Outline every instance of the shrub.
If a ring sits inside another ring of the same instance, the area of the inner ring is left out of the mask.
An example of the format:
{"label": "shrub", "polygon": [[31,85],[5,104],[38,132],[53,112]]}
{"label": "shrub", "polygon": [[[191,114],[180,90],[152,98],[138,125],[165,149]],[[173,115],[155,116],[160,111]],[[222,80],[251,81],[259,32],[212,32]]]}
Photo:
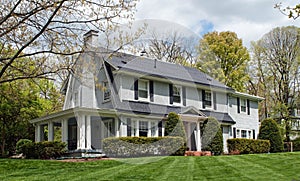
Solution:
{"label": "shrub", "polygon": [[142,156],[165,155],[170,155],[177,151],[179,149],[180,149],[184,142],[183,138],[179,137],[171,137],[168,136],[164,137],[121,137],[117,138],[113,137],[107,138],[103,140],[103,150],[106,155],[110,157],[138,157]]}
{"label": "shrub", "polygon": [[32,141],[28,139],[20,139],[16,144],[16,153],[19,154],[20,154],[24,152],[23,148],[25,144],[30,143],[32,143]]}
{"label": "shrub", "polygon": [[34,142],[29,142],[23,145],[23,154],[27,157],[25,158],[44,159],[57,158],[63,155],[66,151],[66,143],[65,143],[58,141],[52,141],[54,142],[48,141],[43,141],[45,142],[40,142],[32,143]]}
{"label": "shrub", "polygon": [[259,140],[240,138],[235,138],[233,139],[228,139],[227,142],[228,149],[229,153],[235,152],[239,152],[241,154],[245,154],[262,153],[266,153],[269,151],[270,147],[270,141],[268,140]]}
{"label": "shrub", "polygon": [[182,121],[179,117],[178,114],[174,113],[175,112],[171,112],[168,114],[168,118],[165,125],[165,135],[168,136],[182,137],[184,141],[184,142],[180,149],[179,149],[171,155],[177,155],[182,156],[184,155],[186,150],[187,150],[186,141],[186,135],[184,126]]}
{"label": "shrub", "polygon": [[204,123],[204,127],[202,128],[202,132],[203,134],[201,138],[202,144],[202,150],[207,151],[211,151],[213,155],[219,155],[223,153],[223,139],[222,130],[220,124],[217,119],[213,118],[214,117],[209,117]]}
{"label": "shrub", "polygon": [[262,121],[259,131],[258,139],[260,139],[269,140],[271,145],[270,146],[270,152],[282,152],[284,148],[283,143],[282,137],[280,131],[280,130],[277,124],[274,120],[270,119],[264,119],[266,120]]}

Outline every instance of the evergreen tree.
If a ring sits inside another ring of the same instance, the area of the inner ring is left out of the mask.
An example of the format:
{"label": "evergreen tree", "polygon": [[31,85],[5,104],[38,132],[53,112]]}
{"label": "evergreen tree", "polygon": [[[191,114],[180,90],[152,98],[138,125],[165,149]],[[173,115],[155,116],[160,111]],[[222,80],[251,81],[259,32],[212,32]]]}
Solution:
{"label": "evergreen tree", "polygon": [[261,126],[259,132],[258,139],[270,140],[270,152],[282,152],[283,150],[283,142],[279,127],[278,127],[277,123],[274,120],[269,118],[270,119],[264,119],[266,120],[262,121]]}

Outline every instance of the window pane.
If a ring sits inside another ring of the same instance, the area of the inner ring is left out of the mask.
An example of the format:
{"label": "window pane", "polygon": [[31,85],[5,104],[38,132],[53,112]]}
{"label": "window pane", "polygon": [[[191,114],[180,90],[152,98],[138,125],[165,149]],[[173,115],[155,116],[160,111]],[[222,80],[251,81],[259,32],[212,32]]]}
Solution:
{"label": "window pane", "polygon": [[139,136],[146,137],[148,136],[148,122],[146,121],[139,121]]}
{"label": "window pane", "polygon": [[246,112],[246,100],[244,99],[240,99],[241,109],[242,112]]}
{"label": "window pane", "polygon": [[147,99],[148,97],[148,91],[140,90],[139,91],[139,96],[140,98],[144,98]]}
{"label": "window pane", "polygon": [[246,130],[242,130],[241,133],[241,137],[243,138],[247,138],[247,131]]}
{"label": "window pane", "polygon": [[173,102],[176,103],[181,103],[181,88],[177,86],[174,85],[173,88]]}
{"label": "window pane", "polygon": [[139,80],[138,89],[139,98],[146,99],[148,98],[148,82],[143,80]]}
{"label": "window pane", "polygon": [[211,96],[211,92],[205,92],[205,98],[204,103],[205,101],[205,106],[210,107],[212,106],[212,102],[211,99],[212,101]]}

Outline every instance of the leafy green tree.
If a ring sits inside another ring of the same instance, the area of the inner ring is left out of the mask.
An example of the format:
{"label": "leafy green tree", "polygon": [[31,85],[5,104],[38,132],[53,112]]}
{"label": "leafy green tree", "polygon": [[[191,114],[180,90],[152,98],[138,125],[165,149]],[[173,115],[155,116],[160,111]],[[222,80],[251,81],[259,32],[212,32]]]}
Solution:
{"label": "leafy green tree", "polygon": [[269,118],[262,121],[261,124],[259,131],[258,139],[270,140],[270,152],[282,152],[283,150],[283,140],[281,135],[280,130],[275,120]]}
{"label": "leafy green tree", "polygon": [[248,82],[249,76],[246,70],[248,61],[250,60],[250,57],[247,48],[242,45],[242,40],[237,37],[236,33],[228,31],[224,32],[212,32],[205,34],[201,40],[198,47],[199,56],[197,64],[197,68],[223,83],[228,86],[233,88],[238,91],[245,91],[245,84]]}
{"label": "leafy green tree", "polygon": [[293,18],[294,20],[298,18],[300,15],[300,4],[296,4],[296,5],[291,7],[291,6],[284,7],[283,8],[282,3],[279,3],[275,4],[274,8],[279,9],[280,12],[285,15],[289,17],[289,18]]}
{"label": "leafy green tree", "polygon": [[175,152],[174,155],[184,155],[184,154],[186,150],[186,135],[183,123],[178,114],[174,113],[175,112],[170,112],[168,115],[168,117],[165,126],[165,135],[168,136],[173,136],[182,137],[184,140],[184,145]]}
{"label": "leafy green tree", "polygon": [[202,144],[202,150],[206,151],[210,151],[215,155],[219,155],[223,153],[223,139],[222,130],[220,124],[218,120],[212,117],[209,117],[204,123],[204,125],[201,132],[202,132],[201,140]]}
{"label": "leafy green tree", "polygon": [[[29,120],[39,117],[43,115],[51,113],[61,108],[61,104],[57,102],[60,100],[60,96],[58,92],[53,83],[48,80],[39,79],[41,80],[17,80],[12,82],[8,82],[0,84],[0,141],[1,155],[3,156],[14,153],[15,149],[16,143],[19,139],[25,138],[29,139],[34,140],[34,129],[33,125],[29,123]],[[47,90],[42,88],[47,87]]]}

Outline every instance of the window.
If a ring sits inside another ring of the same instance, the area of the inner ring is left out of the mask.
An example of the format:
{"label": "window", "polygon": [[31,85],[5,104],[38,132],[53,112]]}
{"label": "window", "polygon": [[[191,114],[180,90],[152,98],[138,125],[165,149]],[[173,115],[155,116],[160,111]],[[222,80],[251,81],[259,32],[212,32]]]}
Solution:
{"label": "window", "polygon": [[174,85],[173,88],[173,103],[177,104],[181,104],[181,87],[179,86]]}
{"label": "window", "polygon": [[110,99],[110,95],[111,95],[108,83],[106,80],[104,83],[103,81],[103,90],[104,88],[103,93],[103,101],[109,101]]}
{"label": "window", "polygon": [[139,136],[143,137],[147,137],[148,135],[148,122],[146,121],[139,121]]}
{"label": "window", "polygon": [[205,107],[211,108],[212,104],[212,96],[211,92],[207,91],[205,91],[205,95],[204,100]]}
{"label": "window", "polygon": [[242,112],[246,112],[247,104],[246,100],[244,99],[240,99],[240,104],[241,110]]}
{"label": "window", "polygon": [[239,138],[240,138],[240,130],[238,128],[236,131],[236,137]]}
{"label": "window", "polygon": [[156,136],[157,124],[155,122],[151,122],[151,137],[152,137]]}
{"label": "window", "polygon": [[247,131],[246,130],[242,130],[241,133],[241,137],[243,138],[247,138]]}
{"label": "window", "polygon": [[149,82],[145,80],[139,80],[138,83],[138,95],[139,99],[144,100],[148,100],[149,98]]}

